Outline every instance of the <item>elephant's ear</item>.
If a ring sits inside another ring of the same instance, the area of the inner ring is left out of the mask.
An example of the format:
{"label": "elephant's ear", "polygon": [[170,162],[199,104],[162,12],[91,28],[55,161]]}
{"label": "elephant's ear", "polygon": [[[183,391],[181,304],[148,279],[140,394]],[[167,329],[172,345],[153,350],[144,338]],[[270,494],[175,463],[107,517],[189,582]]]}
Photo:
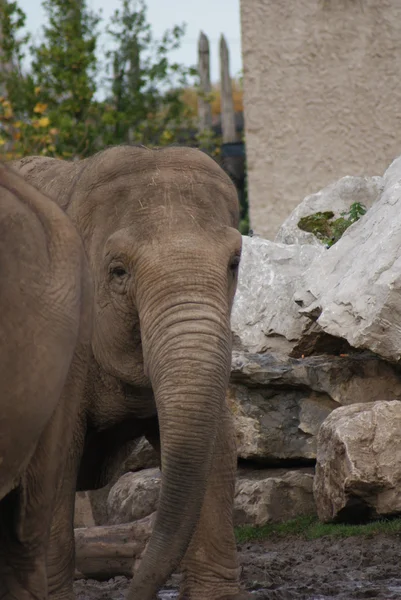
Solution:
{"label": "elephant's ear", "polygon": [[134,425],[128,421],[114,426],[108,429],[101,431],[89,428],[86,434],[84,449],[78,474],[76,491],[82,491],[95,490],[103,487],[109,483],[120,469],[123,462],[127,459],[134,447],[133,441],[136,438]]}

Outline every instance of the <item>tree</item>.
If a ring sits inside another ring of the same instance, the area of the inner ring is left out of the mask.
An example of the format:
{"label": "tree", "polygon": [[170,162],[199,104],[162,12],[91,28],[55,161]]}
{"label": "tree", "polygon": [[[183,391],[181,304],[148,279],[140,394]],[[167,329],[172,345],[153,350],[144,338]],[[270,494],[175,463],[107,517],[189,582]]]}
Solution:
{"label": "tree", "polygon": [[[192,122],[193,110],[184,100],[182,93],[196,71],[169,60],[169,52],[179,47],[184,31],[184,25],[175,26],[165,32],[161,39],[156,39],[147,20],[145,0],[122,0],[121,9],[116,11],[107,31],[113,46],[106,55],[107,79],[107,97],[102,101],[95,98],[99,76],[99,66],[96,58],[99,18],[88,9],[87,0],[43,0],[47,19],[40,44],[28,46],[29,38],[20,34],[25,22],[25,15],[15,2],[0,1],[0,26],[5,34],[0,39],[0,55],[6,58],[12,67],[3,75],[8,87],[5,97],[0,99],[0,145],[8,150],[7,156],[18,156],[35,153],[64,157],[86,157],[106,145],[136,141],[152,145],[161,145],[176,141],[184,141]],[[22,63],[25,52],[30,52],[31,66],[27,73],[22,72]]]}
{"label": "tree", "polygon": [[48,23],[43,29],[42,43],[31,48],[32,56],[32,74],[38,94],[39,103],[48,106],[48,115],[51,122],[58,130],[56,145],[57,154],[67,157],[72,156],[84,157],[93,153],[98,133],[98,106],[94,99],[96,88],[97,67],[96,48],[99,33],[97,28],[100,18],[96,16],[88,9],[86,0],[44,0],[43,4],[48,18]]}
{"label": "tree", "polygon": [[22,35],[21,30],[25,27],[26,16],[16,2],[10,2],[6,0],[0,0],[0,60],[1,64],[0,75],[0,86],[4,95],[14,110],[18,117],[30,112],[34,104],[34,84],[31,75],[23,72],[22,63],[25,57],[26,47],[30,38],[29,34]]}
{"label": "tree", "polygon": [[23,71],[22,63],[25,56],[26,48],[30,38],[28,34],[22,35],[21,31],[25,25],[26,17],[23,11],[18,7],[17,3],[0,0],[0,55],[2,66],[0,73],[0,82],[3,95],[0,99],[0,146],[5,153],[5,158],[16,158],[29,153],[35,153],[52,154],[55,149],[54,142],[57,130],[50,126],[50,121],[45,113],[47,107],[39,103],[35,91],[35,85],[32,75]]}
{"label": "tree", "polygon": [[[213,84],[210,101],[213,118],[221,114],[221,105],[220,84]],[[235,112],[243,112],[243,92],[240,80],[236,80],[232,80],[234,108]],[[199,91],[194,87],[183,89],[181,99],[197,114],[197,100]]]}
{"label": "tree", "polygon": [[169,52],[178,48],[185,31],[185,25],[178,25],[166,31],[160,40],[155,39],[146,15],[146,5],[144,0],[123,0],[122,10],[116,10],[107,31],[114,46],[106,55],[109,62],[108,70],[112,77],[108,80],[111,88],[103,121],[108,127],[107,143],[116,143],[134,141],[158,145],[170,142],[174,139],[184,123],[189,123],[194,111],[182,100],[182,88],[188,85],[189,78],[197,72],[193,69],[185,67],[168,59]]}

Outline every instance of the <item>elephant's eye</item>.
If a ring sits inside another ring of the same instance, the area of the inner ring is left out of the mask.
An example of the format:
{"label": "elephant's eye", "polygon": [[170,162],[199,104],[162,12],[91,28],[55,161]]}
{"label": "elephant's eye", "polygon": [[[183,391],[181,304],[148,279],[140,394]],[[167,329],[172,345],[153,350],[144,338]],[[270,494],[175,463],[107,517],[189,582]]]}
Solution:
{"label": "elephant's eye", "polygon": [[111,275],[114,277],[118,278],[122,278],[126,276],[127,275],[127,271],[122,267],[121,266],[117,266],[111,269]]}
{"label": "elephant's eye", "polygon": [[240,260],[240,256],[238,255],[234,255],[236,256],[233,256],[230,262],[230,269],[233,273],[237,273],[239,268]]}

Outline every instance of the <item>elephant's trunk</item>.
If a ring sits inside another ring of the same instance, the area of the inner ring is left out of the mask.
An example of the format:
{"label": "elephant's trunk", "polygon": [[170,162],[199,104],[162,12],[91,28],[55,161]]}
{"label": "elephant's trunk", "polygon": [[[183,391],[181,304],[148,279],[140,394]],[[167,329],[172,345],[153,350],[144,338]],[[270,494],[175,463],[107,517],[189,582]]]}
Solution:
{"label": "elephant's trunk", "polygon": [[155,289],[147,289],[148,304],[150,294],[159,310],[139,311],[141,322],[141,332],[145,361],[155,394],[158,412],[161,443],[162,471],[162,483],[158,512],[153,532],[145,555],[131,585],[128,596],[129,600],[153,600],[157,592],[180,563],[190,542],[199,518],[210,468],[218,424],[224,402],[230,369],[231,342],[227,301],[222,290],[219,295],[216,285],[209,292],[194,285],[190,288],[184,284],[174,298],[170,293],[167,305],[161,307],[160,296]]}

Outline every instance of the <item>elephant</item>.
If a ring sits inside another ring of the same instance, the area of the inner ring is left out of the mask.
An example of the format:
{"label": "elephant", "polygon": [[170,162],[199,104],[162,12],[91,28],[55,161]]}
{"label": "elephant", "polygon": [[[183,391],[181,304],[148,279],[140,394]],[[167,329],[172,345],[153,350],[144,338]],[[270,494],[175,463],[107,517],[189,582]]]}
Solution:
{"label": "elephant", "polygon": [[[81,235],[92,275],[94,287],[92,346],[82,400],[86,419],[76,424],[74,456],[68,481],[76,480],[76,491],[96,489],[107,484],[116,465],[125,457],[129,443],[143,435],[160,452],[162,481],[157,514],[151,538],[129,587],[128,600],[152,600],[171,574],[181,564],[183,575],[179,598],[191,600],[231,600],[250,597],[241,591],[232,514],[236,469],[236,446],[232,419],[225,399],[231,367],[231,340],[230,315],[236,288],[242,241],[238,228],[239,208],[235,186],[214,159],[198,149],[179,146],[160,148],[125,145],[109,147],[86,159],[73,161],[31,156],[12,164],[28,180],[54,199],[69,216]],[[64,600],[72,598],[73,561],[60,556],[48,565],[51,599]],[[61,527],[54,515],[54,526],[72,558],[73,546],[70,523]],[[66,502],[71,503],[71,494],[65,494]],[[64,512],[72,513],[70,504]]]}
{"label": "elephant", "polygon": [[[61,209],[11,169],[0,164],[0,448],[0,598],[5,599],[31,599],[44,600],[47,596],[47,559],[51,554],[50,545],[57,546],[51,527],[53,512],[57,512],[58,489],[62,487],[65,470],[73,456],[68,453],[73,446],[74,427],[81,409],[82,381],[88,364],[91,347],[93,298],[90,274],[82,241],[71,221]],[[74,500],[70,491],[70,504]],[[72,513],[65,516],[70,520]]]}

